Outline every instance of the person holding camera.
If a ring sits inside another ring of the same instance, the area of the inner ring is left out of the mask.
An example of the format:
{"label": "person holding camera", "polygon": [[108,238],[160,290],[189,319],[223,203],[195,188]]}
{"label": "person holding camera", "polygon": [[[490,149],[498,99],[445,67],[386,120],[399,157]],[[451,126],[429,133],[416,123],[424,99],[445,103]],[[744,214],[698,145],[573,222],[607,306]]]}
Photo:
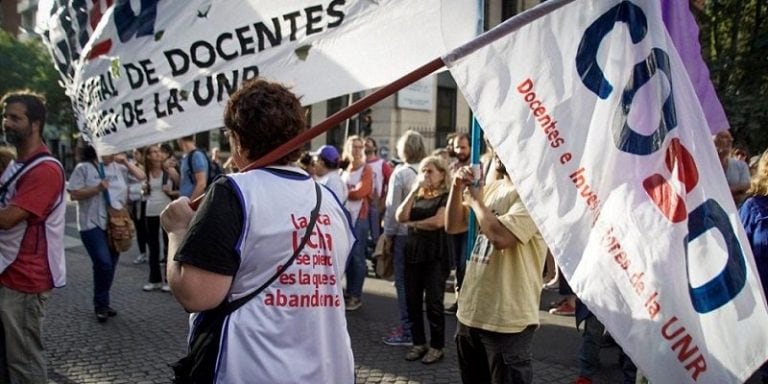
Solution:
{"label": "person holding camera", "polygon": [[463,383],[529,383],[533,381],[531,344],[539,321],[539,310],[543,268],[547,246],[498,156],[494,155],[495,170],[502,178],[490,181],[486,187],[479,182],[481,174],[469,166],[460,167],[455,174],[446,211],[446,228],[449,234],[467,231],[470,207],[475,214],[479,231],[466,268],[463,284],[458,297],[458,326],[456,340],[460,372]]}

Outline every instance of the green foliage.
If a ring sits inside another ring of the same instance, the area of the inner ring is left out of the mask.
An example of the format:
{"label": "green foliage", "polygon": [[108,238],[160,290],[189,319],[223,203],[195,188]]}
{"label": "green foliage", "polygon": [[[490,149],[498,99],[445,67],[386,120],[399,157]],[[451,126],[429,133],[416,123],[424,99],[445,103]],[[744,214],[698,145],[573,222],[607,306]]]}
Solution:
{"label": "green foliage", "polygon": [[48,109],[48,123],[62,127],[68,132],[73,131],[73,115],[71,103],[59,81],[59,76],[54,67],[52,59],[40,40],[36,39],[25,41],[20,41],[4,30],[0,30],[0,68],[6,69],[0,77],[0,96],[10,91],[21,89],[29,89],[42,94],[46,97]]}
{"label": "green foliage", "polygon": [[697,16],[701,30],[701,39],[704,57],[707,62],[719,97],[726,111],[736,143],[747,147],[752,154],[758,154],[768,147],[768,0],[710,0]]}

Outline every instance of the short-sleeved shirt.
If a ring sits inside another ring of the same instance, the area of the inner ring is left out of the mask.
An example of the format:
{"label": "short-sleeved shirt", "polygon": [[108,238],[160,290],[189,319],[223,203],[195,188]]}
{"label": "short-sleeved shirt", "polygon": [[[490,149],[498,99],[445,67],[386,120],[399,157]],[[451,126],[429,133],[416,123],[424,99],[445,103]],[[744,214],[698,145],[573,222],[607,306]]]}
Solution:
{"label": "short-sleeved shirt", "polygon": [[[244,216],[238,195],[229,179],[223,177],[214,182],[204,198],[205,202],[198,211],[189,227],[190,229],[183,243],[174,259],[214,273],[230,276],[234,276],[240,264],[240,256],[237,252],[238,244],[243,228]],[[201,220],[204,216],[207,220]]]}
{"label": "short-sleeved shirt", "polygon": [[[179,190],[180,196],[190,197],[194,191],[196,183],[193,175],[199,172],[204,172],[207,181],[208,169],[208,161],[205,154],[201,151],[196,149],[185,154],[180,161],[180,179]],[[191,158],[192,171],[189,170],[189,156],[193,156]]]}
{"label": "short-sleeved shirt", "polygon": [[748,184],[750,180],[749,166],[743,161],[733,158],[727,158],[727,166],[725,172],[727,181],[729,186],[737,185],[742,184]]}
{"label": "short-sleeved shirt", "polygon": [[462,324],[472,327],[500,333],[517,333],[529,326],[539,324],[539,309],[543,266],[547,250],[546,244],[525,207],[514,185],[507,179],[493,181],[485,187],[484,196],[485,205],[495,213],[499,222],[519,240],[511,247],[500,250],[496,249],[488,242],[480,239],[483,235],[481,231],[470,259],[467,263],[462,287],[459,293],[459,310],[456,316]]}
{"label": "short-sleeved shirt", "polygon": [[396,221],[396,210],[410,191],[418,173],[417,170],[419,163],[412,163],[410,164],[401,164],[395,169],[390,177],[385,204],[386,209],[383,220],[383,224],[384,234],[388,236],[406,236],[408,231],[407,226]]}
{"label": "short-sleeved shirt", "polygon": [[[105,198],[103,193],[99,193],[89,198],[77,201],[78,225],[78,231],[86,231],[97,227],[106,230],[107,214]],[[127,166],[112,161],[109,165],[104,165],[105,179],[109,181],[108,191],[112,207],[118,209],[124,207],[127,202],[128,189],[127,185],[128,171]],[[84,161],[77,164],[70,177],[67,187],[69,192],[97,186],[102,180],[96,164]]]}
{"label": "short-sleeved shirt", "polygon": [[[21,292],[36,293],[50,290],[53,286],[48,258],[48,242],[46,238],[46,219],[58,203],[62,204],[62,193],[64,189],[64,176],[63,171],[59,165],[51,161],[45,161],[28,170],[17,180],[15,194],[8,203],[24,210],[30,214],[27,220],[27,228],[22,239],[18,255],[15,261],[7,267],[0,277],[0,286],[5,286]],[[42,146],[30,157],[42,152],[48,152],[46,147]]]}

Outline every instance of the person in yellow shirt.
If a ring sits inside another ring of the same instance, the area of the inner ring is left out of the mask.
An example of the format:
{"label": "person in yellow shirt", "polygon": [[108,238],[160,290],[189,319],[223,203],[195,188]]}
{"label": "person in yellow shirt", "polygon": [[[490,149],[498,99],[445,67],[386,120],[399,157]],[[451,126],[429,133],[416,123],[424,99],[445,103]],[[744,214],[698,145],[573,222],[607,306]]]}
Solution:
{"label": "person in yellow shirt", "polygon": [[502,162],[495,156],[495,171],[503,177],[484,186],[473,180],[473,169],[468,166],[462,167],[455,172],[446,211],[446,229],[448,233],[459,233],[467,230],[469,209],[475,212],[478,225],[478,233],[471,256],[467,263],[463,284],[459,294],[457,318],[459,322],[456,339],[460,372],[463,383],[531,383],[533,379],[531,349],[534,333],[539,323],[539,307],[542,282],[542,272],[547,250],[546,244],[525,207]]}

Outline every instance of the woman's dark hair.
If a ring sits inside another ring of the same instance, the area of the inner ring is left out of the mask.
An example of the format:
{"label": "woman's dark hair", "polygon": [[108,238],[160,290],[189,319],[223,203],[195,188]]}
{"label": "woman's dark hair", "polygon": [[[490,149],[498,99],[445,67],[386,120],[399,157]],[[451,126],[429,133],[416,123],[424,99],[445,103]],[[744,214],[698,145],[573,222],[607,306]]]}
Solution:
{"label": "woman's dark hair", "polygon": [[[258,159],[299,134],[306,129],[305,112],[297,97],[282,85],[257,78],[243,84],[242,88],[232,94],[225,108],[224,117],[225,126],[236,134],[240,144],[243,148],[248,150],[249,160]],[[282,165],[297,161],[302,151],[300,147],[274,163]]]}
{"label": "woman's dark hair", "polygon": [[307,151],[306,151],[302,153],[301,154],[298,161],[298,162],[303,169],[307,169],[308,167],[312,165],[313,158],[311,154]]}
{"label": "woman's dark hair", "polygon": [[82,157],[81,161],[86,162],[92,162],[97,160],[98,158],[95,148],[89,144],[85,144],[82,148],[82,152],[81,153]]}

